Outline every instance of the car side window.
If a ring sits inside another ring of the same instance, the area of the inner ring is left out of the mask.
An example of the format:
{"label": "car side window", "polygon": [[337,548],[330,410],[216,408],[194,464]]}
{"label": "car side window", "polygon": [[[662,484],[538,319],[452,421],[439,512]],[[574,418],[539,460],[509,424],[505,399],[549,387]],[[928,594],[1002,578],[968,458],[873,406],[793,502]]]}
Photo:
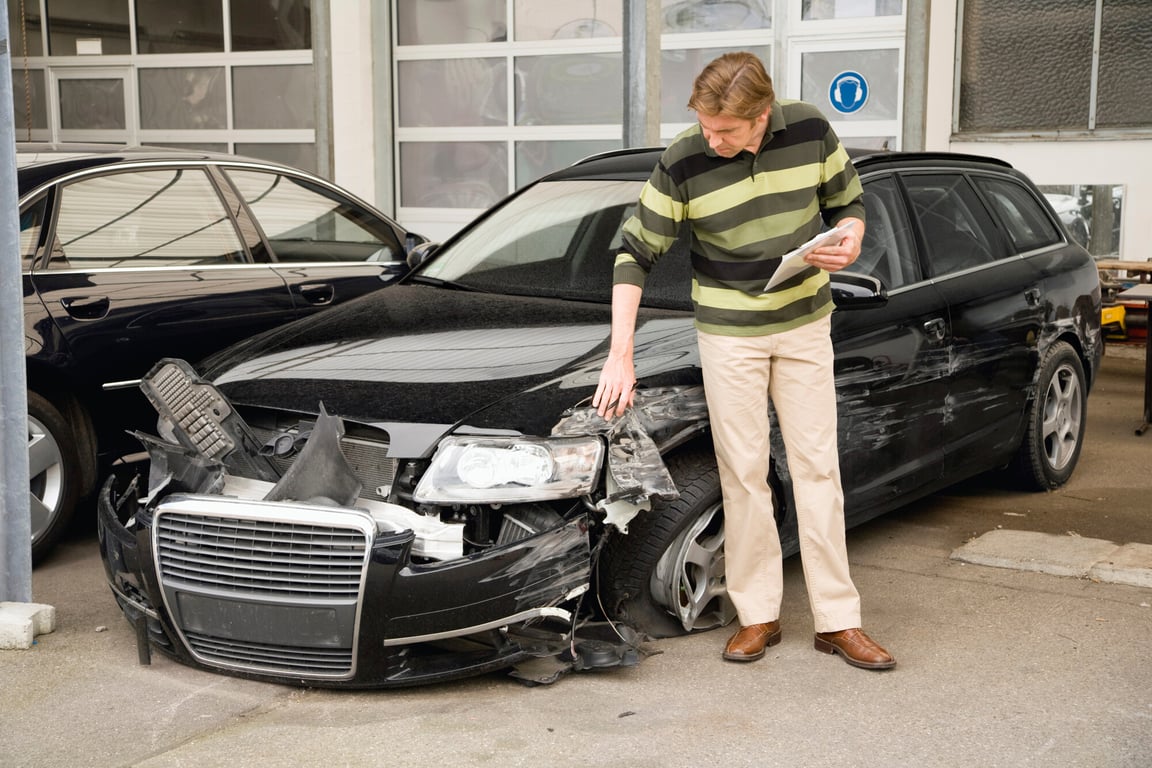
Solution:
{"label": "car side window", "polygon": [[380,261],[395,261],[404,259],[403,246],[390,226],[361,208],[329,191],[288,175],[228,167],[227,173],[262,229],[277,261],[295,263],[309,262]]}
{"label": "car side window", "polygon": [[22,271],[26,272],[30,271],[38,250],[42,231],[45,221],[47,196],[41,196],[40,198],[26,206],[20,213],[19,217],[20,229],[20,250],[22,266]]}
{"label": "car side window", "polygon": [[937,277],[990,263],[1003,255],[994,238],[995,226],[975,191],[964,175],[958,174],[905,174],[904,179],[927,249],[928,263],[931,276]]}
{"label": "car side window", "polygon": [[1025,186],[1009,180],[978,176],[975,180],[979,189],[983,192],[1004,225],[1015,253],[1024,253],[1047,246],[1062,242],[1059,232],[1039,201]]}
{"label": "car side window", "polygon": [[246,260],[244,247],[212,183],[201,170],[176,168],[125,172],[83,179],[62,187],[55,231],[56,242],[49,268],[60,269],[137,268],[141,267],[188,266],[240,263]]}
{"label": "car side window", "polygon": [[864,185],[865,233],[859,258],[849,269],[855,272],[875,277],[889,290],[917,282],[921,279],[920,267],[917,259],[914,241],[906,210],[897,184],[892,176],[867,180]]}

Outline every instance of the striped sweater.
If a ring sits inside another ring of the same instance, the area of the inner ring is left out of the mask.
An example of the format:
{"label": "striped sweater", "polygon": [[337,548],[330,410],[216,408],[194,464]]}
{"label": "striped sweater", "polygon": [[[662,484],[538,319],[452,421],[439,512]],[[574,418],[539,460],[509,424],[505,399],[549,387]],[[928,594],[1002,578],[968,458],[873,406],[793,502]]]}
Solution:
{"label": "striped sweater", "polygon": [[717,155],[706,143],[699,124],[686,130],[669,145],[642,191],[636,214],[624,225],[623,244],[615,259],[614,282],[642,286],[654,262],[671,247],[684,220],[691,225],[692,291],[697,328],[708,333],[736,336],[766,335],[801,326],[831,313],[833,307],[827,272],[811,266],[767,292],[762,289],[780,262],[781,256],[820,232],[822,220],[831,225],[846,217],[864,218],[861,183],[846,153],[828,122],[814,106],[798,101],[774,101],[763,144],[756,156],[746,150],[729,159]]}

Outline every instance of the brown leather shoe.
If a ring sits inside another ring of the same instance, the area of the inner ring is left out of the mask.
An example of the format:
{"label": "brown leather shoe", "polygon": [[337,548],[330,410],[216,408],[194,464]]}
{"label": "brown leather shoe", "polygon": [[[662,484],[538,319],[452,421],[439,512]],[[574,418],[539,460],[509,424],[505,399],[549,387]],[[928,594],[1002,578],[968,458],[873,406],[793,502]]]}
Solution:
{"label": "brown leather shoe", "polygon": [[766,648],[778,644],[781,640],[781,630],[779,621],[742,626],[728,641],[723,652],[723,658],[730,661],[748,662],[756,660],[764,656]]}
{"label": "brown leather shoe", "polygon": [[839,653],[848,664],[859,668],[880,670],[894,667],[897,663],[888,652],[857,627],[830,633],[816,633],[814,645],[815,649],[829,654]]}

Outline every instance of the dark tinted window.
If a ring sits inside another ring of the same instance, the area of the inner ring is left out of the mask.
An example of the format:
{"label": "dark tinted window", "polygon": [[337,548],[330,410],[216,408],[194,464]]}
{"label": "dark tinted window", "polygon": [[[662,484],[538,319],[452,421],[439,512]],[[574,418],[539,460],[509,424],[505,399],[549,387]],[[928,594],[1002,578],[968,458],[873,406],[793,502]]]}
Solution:
{"label": "dark tinted window", "polygon": [[895,180],[891,176],[866,182],[864,199],[866,226],[861,254],[857,261],[850,267],[852,271],[876,277],[886,288],[891,289],[916,282],[921,279],[921,271],[917,260],[914,239],[904,203]]}
{"label": "dark tinted window", "polygon": [[54,255],[50,265],[59,268],[87,269],[121,267],[127,268],[224,264],[246,261],[244,249],[215,189],[203,171],[195,169],[166,169],[112,174],[78,181],[63,187],[55,231],[59,256]]}
{"label": "dark tinted window", "polygon": [[1023,253],[1060,242],[1062,239],[1056,226],[1045,212],[1039,200],[1023,185],[1004,179],[983,178],[977,177],[976,183],[1000,218],[1007,232],[1015,253]]}
{"label": "dark tinted window", "polygon": [[990,263],[1002,255],[995,243],[995,228],[989,215],[965,176],[957,174],[909,174],[904,177],[915,215],[925,241],[930,276],[939,276]]}
{"label": "dark tinted window", "polygon": [[38,248],[45,219],[46,198],[42,196],[36,201],[26,206],[20,213],[20,250],[22,265],[22,271],[30,271],[34,259]]}
{"label": "dark tinted window", "polygon": [[404,259],[403,249],[394,231],[388,224],[333,193],[289,176],[267,172],[230,168],[228,174],[261,226],[278,262],[394,261]]}

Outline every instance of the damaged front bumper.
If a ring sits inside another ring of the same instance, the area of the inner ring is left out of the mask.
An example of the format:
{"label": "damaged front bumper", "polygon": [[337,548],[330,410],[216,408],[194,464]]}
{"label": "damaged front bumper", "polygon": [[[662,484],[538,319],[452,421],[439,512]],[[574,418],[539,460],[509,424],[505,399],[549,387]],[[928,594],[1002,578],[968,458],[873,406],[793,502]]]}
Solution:
{"label": "damaged front bumper", "polygon": [[293,466],[282,474],[253,449],[252,434],[217,391],[178,368],[148,378],[170,389],[158,406],[165,439],[139,435],[151,455],[146,491],[140,478],[109,477],[99,497],[99,538],[107,579],[126,617],[136,628],[140,660],[147,663],[152,647],[182,663],[274,682],[330,687],[382,687],[424,684],[509,668],[533,658],[554,661],[543,678],[530,672],[519,676],[544,683],[572,669],[633,664],[637,661],[636,636],[625,627],[605,627],[580,620],[580,600],[589,589],[593,561],[590,508],[575,498],[564,515],[544,515],[488,549],[464,552],[460,525],[446,525],[397,504],[365,500],[337,445],[344,432],[340,420],[323,413]]}

